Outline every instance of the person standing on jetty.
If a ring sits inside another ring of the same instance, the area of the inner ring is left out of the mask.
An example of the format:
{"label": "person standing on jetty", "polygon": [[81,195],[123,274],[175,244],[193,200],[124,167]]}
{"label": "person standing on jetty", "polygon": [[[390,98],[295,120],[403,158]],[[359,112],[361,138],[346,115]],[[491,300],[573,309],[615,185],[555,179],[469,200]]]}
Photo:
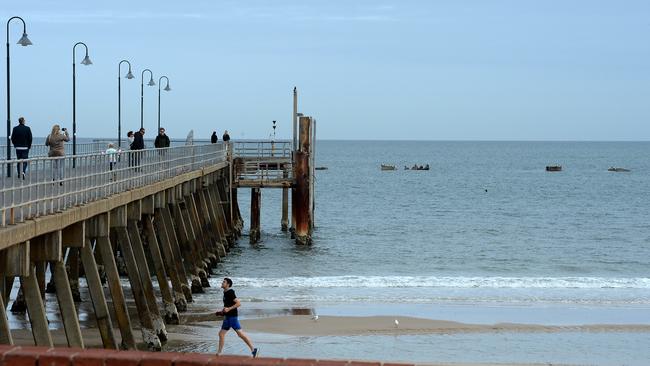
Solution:
{"label": "person standing on jetty", "polygon": [[70,141],[69,135],[66,128],[61,129],[58,124],[54,124],[50,134],[46,137],[45,145],[49,147],[48,157],[54,157],[58,159],[52,160],[53,176],[53,181],[60,181],[59,184],[63,186],[64,170],[64,164],[65,160],[61,157],[65,157],[65,144],[63,143]]}
{"label": "person standing on jetty", "polygon": [[250,339],[242,330],[242,328],[238,320],[238,309],[241,305],[240,301],[236,296],[234,289],[232,289],[232,280],[229,278],[224,278],[221,285],[224,293],[223,298],[224,307],[221,311],[217,312],[217,315],[223,315],[224,319],[219,334],[219,345],[217,354],[220,355],[223,349],[225,340],[225,336],[232,327],[237,334],[246,344],[250,348],[253,358],[256,358],[258,354],[258,349],[254,347]]}
{"label": "person standing on jetty", "polygon": [[216,132],[217,131],[213,131],[212,135],[211,136],[211,143],[213,144],[217,143],[218,139]]}
{"label": "person standing on jetty", "polygon": [[140,165],[140,154],[139,150],[144,150],[144,139],[145,129],[141,127],[138,132],[134,133],[134,139],[132,143],[131,142],[132,165],[136,167]]}
{"label": "person standing on jetty", "polygon": [[157,148],[168,148],[170,145],[170,141],[169,137],[165,134],[165,129],[160,127],[159,132],[159,133],[156,137],[155,141],[154,142],[154,146]]}
{"label": "person standing on jetty", "polygon": [[223,133],[222,139],[224,142],[228,142],[230,141],[230,137],[227,130],[225,130],[224,135]]}
{"label": "person standing on jetty", "polygon": [[[29,159],[29,153],[32,143],[32,136],[31,129],[25,125],[25,118],[23,117],[18,118],[19,124],[13,128],[11,135],[11,141],[15,148],[17,160]],[[17,169],[18,177],[25,179],[25,175],[27,171],[28,164],[27,162],[17,163]]]}

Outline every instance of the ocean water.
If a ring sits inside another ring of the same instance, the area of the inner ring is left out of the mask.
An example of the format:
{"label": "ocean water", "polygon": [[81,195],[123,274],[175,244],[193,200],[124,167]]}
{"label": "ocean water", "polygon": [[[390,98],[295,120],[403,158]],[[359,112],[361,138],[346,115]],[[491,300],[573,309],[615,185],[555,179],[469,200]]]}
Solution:
{"label": "ocean water", "polygon": [[[246,235],[224,261],[213,280],[215,287],[223,275],[233,278],[238,295],[244,302],[242,316],[255,317],[259,309],[306,308],[318,314],[343,315],[404,315],[477,323],[513,322],[543,324],[650,324],[650,142],[452,142],[318,141],[316,155],[317,166],[327,166],[328,170],[316,171],[316,195],[315,228],[312,246],[299,247],[280,229],[281,190],[264,189],[262,195],[262,242],[251,246]],[[623,345],[647,344],[648,333],[586,335],[581,333],[556,335],[517,334],[522,352],[511,352],[511,358],[485,349],[502,346],[503,334],[459,336],[466,346],[456,348],[456,339],[434,336],[445,357],[423,358],[416,346],[423,336],[399,336],[403,343],[414,345],[405,358],[397,357],[380,338],[362,339],[354,349],[362,358],[431,361],[475,362],[481,359],[496,362],[577,362],[591,364],[642,364],[650,358],[650,353],[644,348],[617,347],[620,351],[604,358],[597,356],[607,343]],[[283,347],[272,345],[273,355],[282,355],[282,350],[307,357],[322,354],[310,352],[309,347],[331,349],[331,341],[316,337],[313,342],[291,342]],[[239,190],[242,217],[249,223],[249,189]],[[198,300],[203,306],[219,306],[220,291],[211,291]],[[430,164],[430,171],[401,170],[414,164]],[[562,164],[563,172],[545,172],[545,165]],[[606,171],[611,165],[632,170],[624,174]],[[380,171],[381,163],[398,165],[397,171]],[[572,353],[575,357],[557,358],[553,355]],[[335,343],[344,348],[351,340]]]}

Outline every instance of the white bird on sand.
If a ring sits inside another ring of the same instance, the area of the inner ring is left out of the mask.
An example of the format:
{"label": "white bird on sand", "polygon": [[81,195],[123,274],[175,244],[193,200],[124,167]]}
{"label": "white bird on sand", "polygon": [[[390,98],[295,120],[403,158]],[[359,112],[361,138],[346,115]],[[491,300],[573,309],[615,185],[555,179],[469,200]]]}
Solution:
{"label": "white bird on sand", "polygon": [[314,322],[318,321],[319,317],[318,315],[314,315],[312,318],[312,319]]}
{"label": "white bird on sand", "polygon": [[395,328],[398,328],[399,324],[399,321],[396,319],[394,320]]}

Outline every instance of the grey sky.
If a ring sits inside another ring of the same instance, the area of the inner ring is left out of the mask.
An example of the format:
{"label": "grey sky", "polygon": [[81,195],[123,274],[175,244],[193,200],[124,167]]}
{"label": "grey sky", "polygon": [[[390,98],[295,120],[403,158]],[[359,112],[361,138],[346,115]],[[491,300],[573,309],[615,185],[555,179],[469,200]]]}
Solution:
{"label": "grey sky", "polygon": [[[549,0],[399,1],[335,0],[279,1],[132,1],[88,2],[27,0],[19,2],[4,2],[0,13],[5,22],[12,14],[24,17],[33,46],[24,48],[15,44],[23,31],[18,21],[10,27],[12,74],[12,124],[21,115],[26,116],[37,136],[44,136],[54,121],[71,128],[71,46],[79,40],[88,44],[94,65],[77,67],[78,137],[111,137],[116,134],[117,106],[117,63],[124,57],[133,63],[136,80],[123,80],[123,131],[139,127],[140,72],[145,68],[153,69],[155,79],[166,74],[173,90],[162,95],[162,123],[172,137],[184,137],[192,127],[197,137],[209,137],[211,131],[229,129],[234,138],[268,138],[272,120],[278,120],[278,137],[290,138],[291,90],[295,84],[300,90],[300,111],[317,117],[320,139],[650,140],[650,41],[650,3],[646,1]],[[145,124],[152,137],[156,125],[157,89],[145,86]],[[5,86],[0,89],[1,104],[5,106]],[[84,58],[82,48],[78,48],[77,60]]]}

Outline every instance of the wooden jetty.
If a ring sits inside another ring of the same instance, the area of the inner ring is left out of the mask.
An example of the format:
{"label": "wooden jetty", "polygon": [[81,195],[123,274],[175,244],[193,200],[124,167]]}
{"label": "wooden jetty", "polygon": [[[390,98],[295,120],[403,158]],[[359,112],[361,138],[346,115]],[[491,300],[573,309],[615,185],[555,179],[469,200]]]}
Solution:
{"label": "wooden jetty", "polygon": [[[85,347],[75,303],[79,301],[79,277],[83,269],[104,349],[134,349],[142,341],[149,350],[160,350],[167,338],[165,324],[178,324],[180,312],[189,311],[194,298],[210,288],[208,278],[213,269],[228,253],[242,233],[243,223],[238,204],[238,188],[251,188],[251,243],[260,239],[261,192],[263,188],[283,188],[281,229],[288,230],[288,192],[292,191],[292,226],[297,244],[310,244],[313,226],[314,188],[313,182],[315,127],[313,117],[295,118],[300,130],[299,145],[286,141],[255,141],[222,143],[122,152],[111,171],[107,154],[95,153],[57,158],[39,157],[23,161],[0,161],[0,171],[16,170],[18,164],[30,164],[25,180],[14,177],[0,177],[0,344],[14,344],[6,312],[14,282],[20,284],[20,290],[12,305],[13,312],[28,312],[35,346],[53,347],[44,304],[46,288],[55,293],[69,347]],[[123,274],[128,278],[141,330],[140,338],[136,336],[127,308],[125,292],[119,280]],[[101,280],[105,275],[109,292],[103,290]],[[49,269],[52,281],[46,286],[46,273]],[[107,304],[107,295],[112,299],[112,314]],[[124,263],[126,270],[122,274],[117,263]],[[120,339],[116,339],[113,328],[119,329]]]}

